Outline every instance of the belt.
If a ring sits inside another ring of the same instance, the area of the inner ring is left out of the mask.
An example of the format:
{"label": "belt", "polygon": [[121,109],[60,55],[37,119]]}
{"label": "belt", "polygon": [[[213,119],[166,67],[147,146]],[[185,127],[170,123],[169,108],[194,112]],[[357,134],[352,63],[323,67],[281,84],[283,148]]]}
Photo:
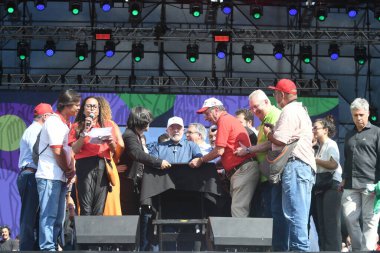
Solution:
{"label": "belt", "polygon": [[20,170],[22,171],[20,172],[27,171],[34,173],[38,170],[30,167],[24,167]]}
{"label": "belt", "polygon": [[233,176],[235,172],[241,168],[241,166],[249,162],[253,161],[257,161],[257,158],[255,157],[251,157],[253,158],[249,158],[243,161],[243,162],[229,170],[225,172],[228,179],[229,179]]}

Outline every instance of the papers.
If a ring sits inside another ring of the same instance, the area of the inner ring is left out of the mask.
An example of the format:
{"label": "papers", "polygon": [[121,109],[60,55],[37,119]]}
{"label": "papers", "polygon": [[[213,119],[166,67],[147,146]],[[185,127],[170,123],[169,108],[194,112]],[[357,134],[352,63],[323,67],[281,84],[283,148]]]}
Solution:
{"label": "papers", "polygon": [[92,144],[102,144],[104,140],[108,140],[112,135],[112,127],[108,127],[104,128],[92,128],[88,135],[90,137],[90,141],[88,141]]}

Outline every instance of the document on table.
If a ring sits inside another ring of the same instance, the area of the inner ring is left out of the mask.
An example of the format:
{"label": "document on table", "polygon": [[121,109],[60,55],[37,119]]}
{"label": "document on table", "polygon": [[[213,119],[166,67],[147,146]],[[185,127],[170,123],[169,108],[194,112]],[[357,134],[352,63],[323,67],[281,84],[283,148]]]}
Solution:
{"label": "document on table", "polygon": [[90,137],[90,141],[88,141],[92,144],[102,144],[104,140],[106,140],[112,136],[112,127],[108,127],[104,128],[92,128],[88,135]]}

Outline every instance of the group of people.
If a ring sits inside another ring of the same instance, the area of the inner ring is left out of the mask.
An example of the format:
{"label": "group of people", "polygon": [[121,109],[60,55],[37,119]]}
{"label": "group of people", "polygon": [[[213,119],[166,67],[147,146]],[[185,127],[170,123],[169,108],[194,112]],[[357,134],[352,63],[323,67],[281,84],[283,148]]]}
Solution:
{"label": "group of people", "polygon": [[[306,108],[297,99],[297,88],[290,79],[282,79],[274,86],[270,86],[279,109],[272,104],[263,90],[254,90],[249,97],[249,110],[238,110],[235,116],[229,114],[221,101],[215,98],[208,98],[196,112],[212,125],[208,130],[200,123],[188,123],[186,133],[183,119],[175,116],[168,120],[166,133],[150,151],[146,150],[144,135],[153,119],[153,115],[148,109],[139,106],[131,109],[123,135],[112,117],[112,113],[108,103],[104,98],[91,96],[81,100],[80,94],[72,90],[63,91],[58,97],[56,113],[48,103],[36,105],[34,112],[34,122],[26,129],[20,142],[19,176],[17,181],[22,203],[20,222],[20,250],[58,250],[60,244],[64,244],[62,230],[66,210],[71,218],[75,206],[78,215],[140,215],[141,228],[140,251],[157,250],[157,245],[148,238],[148,224],[152,214],[152,206],[140,204],[141,183],[146,167],[159,170],[170,170],[173,164],[186,164],[195,170],[206,163],[215,163],[219,174],[228,181],[228,191],[231,198],[229,210],[232,217],[260,217],[273,218],[272,251],[306,251],[310,249],[308,228],[310,212],[315,220],[318,233],[320,251],[340,251],[342,241],[340,227],[342,209],[353,250],[373,250],[376,246],[379,215],[374,213],[374,186],[379,180],[380,129],[368,122],[369,106],[365,99],[358,98],[350,106],[355,127],[346,136],[344,153],[345,157],[344,170],[340,165],[340,157],[337,144],[332,138],[336,132],[333,117],[321,118],[312,123]],[[270,183],[264,167],[268,151],[283,150],[287,145],[297,143],[287,159],[281,175],[281,182],[274,184]],[[313,187],[317,178],[330,173],[327,186],[322,189]],[[253,114],[262,121],[257,130],[253,127]],[[100,139],[91,134],[98,128],[104,131]],[[32,151],[38,139],[38,152]],[[74,123],[70,123],[70,117],[75,117]]]}

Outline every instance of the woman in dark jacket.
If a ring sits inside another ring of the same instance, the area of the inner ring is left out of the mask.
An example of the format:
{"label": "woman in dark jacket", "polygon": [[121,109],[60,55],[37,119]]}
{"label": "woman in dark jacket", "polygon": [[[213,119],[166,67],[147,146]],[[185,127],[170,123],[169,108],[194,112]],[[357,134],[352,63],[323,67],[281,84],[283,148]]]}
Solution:
{"label": "woman in dark jacket", "polygon": [[120,158],[119,168],[125,166],[126,172],[120,175],[121,191],[120,195],[122,211],[123,215],[139,215],[139,190],[140,181],[143,175],[144,165],[159,169],[165,169],[170,168],[171,165],[167,161],[156,158],[144,152],[144,149],[141,141],[141,137],[149,128],[149,124],[153,121],[153,117],[151,113],[148,109],[141,107],[134,107],[130,113],[127,122],[127,127],[123,135],[123,137],[125,148]]}

